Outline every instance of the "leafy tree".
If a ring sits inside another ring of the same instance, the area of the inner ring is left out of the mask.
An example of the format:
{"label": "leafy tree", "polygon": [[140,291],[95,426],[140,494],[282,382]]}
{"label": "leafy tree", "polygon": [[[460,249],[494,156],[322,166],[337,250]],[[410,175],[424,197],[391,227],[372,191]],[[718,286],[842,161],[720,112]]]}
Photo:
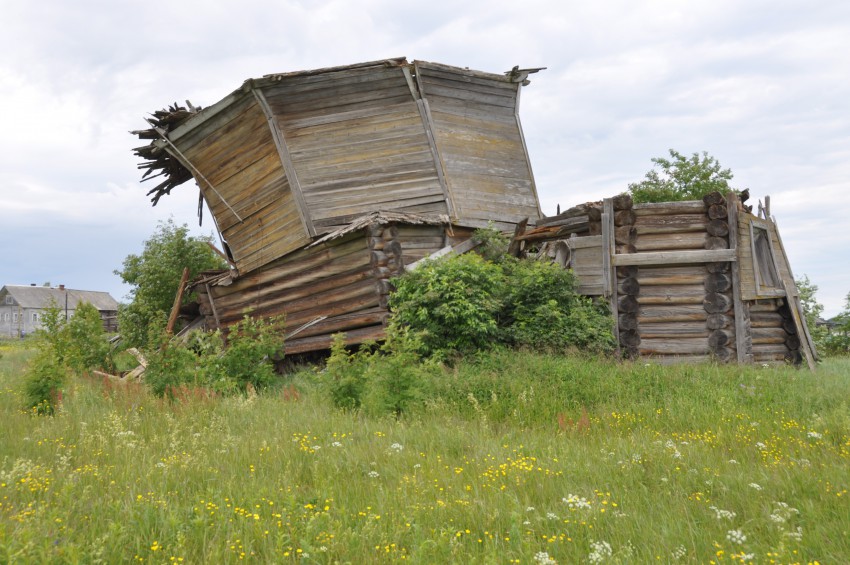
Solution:
{"label": "leafy tree", "polygon": [[702,155],[694,152],[690,158],[670,148],[670,159],[659,157],[651,159],[657,168],[650,170],[642,181],[629,184],[628,189],[635,203],[660,202],[688,200],[697,200],[710,193],[717,191],[724,194],[737,190],[731,187],[729,182],[733,177],[731,170],[722,168],[718,160],[704,151]]}
{"label": "leafy tree", "polygon": [[845,299],[844,311],[830,320],[834,325],[822,339],[820,345],[826,355],[845,355],[850,354],[850,292]]}
{"label": "leafy tree", "polygon": [[[187,225],[178,226],[170,219],[166,222],[160,222],[154,234],[145,243],[141,254],[127,256],[123,262],[123,269],[114,271],[126,283],[133,287],[130,292],[131,302],[119,310],[119,325],[123,337],[129,346],[144,347],[152,342],[152,337],[164,330],[180,281],[184,267],[189,267],[190,278],[205,270],[222,269],[227,266],[208,245],[212,237],[189,237]],[[184,295],[184,304],[193,298]]]}

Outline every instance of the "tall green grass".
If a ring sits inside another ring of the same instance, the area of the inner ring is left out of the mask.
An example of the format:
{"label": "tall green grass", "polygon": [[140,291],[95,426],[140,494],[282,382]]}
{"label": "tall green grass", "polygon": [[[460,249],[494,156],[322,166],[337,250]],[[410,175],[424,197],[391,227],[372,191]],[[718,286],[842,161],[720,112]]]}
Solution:
{"label": "tall green grass", "polygon": [[73,380],[55,417],[37,417],[21,408],[26,350],[2,348],[0,363],[0,563],[143,563],[374,563],[404,561],[419,563],[673,562],[840,563],[850,561],[850,457],[850,361],[833,359],[814,373],[792,369],[703,365],[671,367],[501,352],[478,356],[436,375],[426,402],[400,418],[379,418],[333,409],[316,384],[323,374],[305,371],[266,395],[219,399],[196,391],[175,402],[153,398],[140,386],[121,386],[84,378]]}

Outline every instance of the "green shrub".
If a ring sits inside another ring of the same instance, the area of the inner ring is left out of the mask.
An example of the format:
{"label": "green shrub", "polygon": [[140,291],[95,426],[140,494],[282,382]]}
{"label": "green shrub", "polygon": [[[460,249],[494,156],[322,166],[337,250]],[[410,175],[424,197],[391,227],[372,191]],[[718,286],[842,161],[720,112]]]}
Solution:
{"label": "green shrub", "polygon": [[62,391],[69,374],[68,368],[47,350],[39,350],[28,366],[24,389],[25,406],[40,415],[53,415],[60,404],[62,399]]}
{"label": "green shrub", "polygon": [[193,332],[185,342],[169,340],[163,336],[159,347],[150,352],[144,380],[153,393],[159,396],[171,395],[174,390],[187,386],[208,388],[222,394],[246,393],[252,387],[255,391],[272,385],[275,378],[275,361],[282,355],[283,347],[282,332],[283,318],[265,320],[245,316],[240,322],[231,327],[226,339],[220,331],[210,333]]}
{"label": "green shrub", "polygon": [[596,352],[610,352],[614,350],[613,322],[605,304],[597,304],[576,292],[577,282],[573,273],[550,263],[532,260],[518,260],[504,256],[496,263],[486,260],[474,253],[429,261],[415,270],[394,280],[397,290],[391,297],[395,323],[408,326],[422,341],[421,353],[429,357],[442,357],[488,349],[497,345],[519,346],[539,350],[562,351],[571,348],[579,348]]}
{"label": "green shrub", "polygon": [[472,253],[431,261],[427,261],[416,270],[393,280],[397,290],[391,296],[390,303],[398,323],[409,326],[420,335],[424,351],[430,355],[441,353],[466,353],[487,347],[500,339],[499,315],[503,308],[505,277],[500,266]]}
{"label": "green shrub", "polygon": [[408,328],[392,323],[387,331],[387,338],[379,348],[372,343],[363,344],[356,352],[350,352],[345,346],[345,334],[337,334],[334,338],[330,357],[322,376],[323,384],[335,406],[344,409],[362,409],[369,414],[378,415],[393,414],[398,417],[424,402],[430,396],[429,391],[434,371],[440,370],[435,362],[423,361],[420,352],[423,347],[421,337],[411,332]]}

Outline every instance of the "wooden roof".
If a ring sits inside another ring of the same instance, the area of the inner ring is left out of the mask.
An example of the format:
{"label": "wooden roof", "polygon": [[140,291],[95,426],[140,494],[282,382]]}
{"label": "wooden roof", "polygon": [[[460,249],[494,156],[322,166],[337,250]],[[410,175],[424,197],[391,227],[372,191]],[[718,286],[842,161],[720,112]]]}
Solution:
{"label": "wooden roof", "polygon": [[165,180],[149,192],[155,202],[190,174],[197,182],[239,270],[246,273],[378,210],[433,216],[447,215],[453,224],[480,228],[492,221],[505,230],[528,216],[534,220],[542,214],[518,116],[518,94],[529,73],[540,69],[513,69],[500,75],[399,57],[338,67],[267,75],[245,81],[241,87],[206,109],[173,107],[153,117],[150,129],[133,132],[152,143],[135,151],[148,161],[141,164],[148,178],[164,176]]}

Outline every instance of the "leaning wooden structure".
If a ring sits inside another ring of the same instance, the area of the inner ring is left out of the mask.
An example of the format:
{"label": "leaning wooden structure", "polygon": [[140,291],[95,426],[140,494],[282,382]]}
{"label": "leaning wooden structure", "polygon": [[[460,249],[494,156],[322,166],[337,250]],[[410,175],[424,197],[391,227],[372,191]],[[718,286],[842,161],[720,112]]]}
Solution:
{"label": "leaning wooden structure", "polygon": [[344,332],[350,344],[382,338],[389,313],[390,280],[424,257],[472,249],[472,230],[491,224],[514,233],[513,252],[532,252],[576,271],[582,294],[609,301],[620,350],[628,357],[649,357],[663,362],[712,359],[745,363],[806,362],[813,367],[815,356],[781,238],[769,212],[754,215],[733,195],[712,194],[702,201],[633,205],[628,195],[580,205],[548,218],[542,215],[518,113],[520,92],[533,68],[497,74],[398,58],[340,67],[269,75],[246,81],[240,88],[207,109],[175,106],[153,114],[149,129],[132,132],[151,143],[136,149],[147,177],[163,179],[149,193],[154,203],[178,185],[193,177],[216,222],[230,270],[203,274],[190,284],[198,297],[196,327],[224,330],[245,316],[286,316],[285,347],[288,355],[327,349],[335,333]]}
{"label": "leaning wooden structure", "polygon": [[518,222],[542,216],[518,113],[520,91],[533,69],[494,74],[426,62],[398,58],[334,68],[277,74],[249,80],[223,100],[205,109],[175,107],[153,114],[150,129],[132,132],[151,143],[135,150],[145,160],[146,177],[164,179],[149,192],[154,203],[180,183],[194,177],[213,216],[232,269],[227,273],[209,274],[194,282],[206,328],[228,327],[248,311],[260,316],[286,314],[287,354],[327,348],[333,333],[344,331],[352,344],[383,335],[390,278],[401,273],[405,265],[439,250],[468,241],[473,229],[491,224],[510,231]]}
{"label": "leaning wooden structure", "polygon": [[734,192],[725,196],[715,192],[698,201],[635,204],[625,195],[575,207],[538,222],[538,226],[518,238],[539,249],[541,254],[576,272],[583,295],[602,297],[610,303],[615,322],[614,327],[621,350],[628,357],[652,358],[662,362],[717,360],[745,363],[806,362],[813,368],[816,355],[803,313],[791,268],[775,221],[763,207],[754,216]]}

